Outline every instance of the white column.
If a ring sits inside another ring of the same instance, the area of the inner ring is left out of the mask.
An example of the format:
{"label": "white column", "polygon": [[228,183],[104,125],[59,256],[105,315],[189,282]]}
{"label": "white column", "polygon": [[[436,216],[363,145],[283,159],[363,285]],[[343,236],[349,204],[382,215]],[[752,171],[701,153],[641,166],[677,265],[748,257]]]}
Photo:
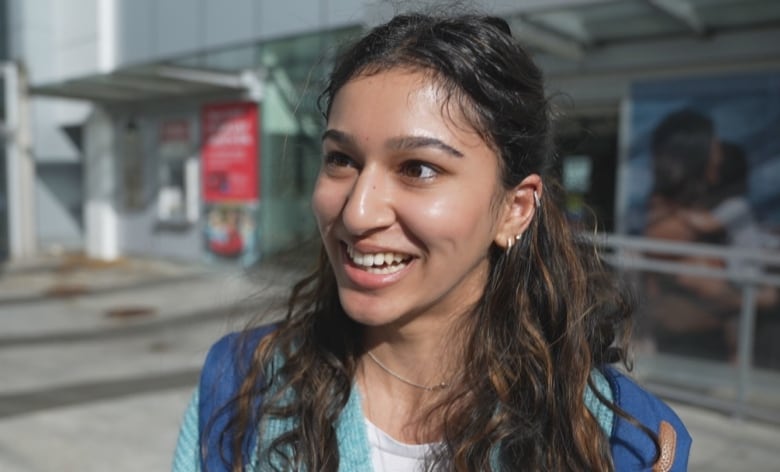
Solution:
{"label": "white column", "polygon": [[97,0],[97,28],[98,36],[97,40],[98,50],[98,69],[102,72],[112,72],[116,67],[117,39],[117,9],[116,0]]}
{"label": "white column", "polygon": [[84,192],[85,251],[88,257],[103,260],[113,260],[119,257],[118,224],[115,197],[117,186],[115,132],[110,116],[99,106],[95,106],[85,125],[84,132]]}
{"label": "white column", "polygon": [[37,240],[35,220],[35,165],[31,150],[28,97],[25,74],[17,65],[10,63],[2,64],[2,74],[5,80],[6,126],[5,146],[6,150],[8,212],[9,226],[9,254],[11,259],[22,259],[35,256],[37,248]]}

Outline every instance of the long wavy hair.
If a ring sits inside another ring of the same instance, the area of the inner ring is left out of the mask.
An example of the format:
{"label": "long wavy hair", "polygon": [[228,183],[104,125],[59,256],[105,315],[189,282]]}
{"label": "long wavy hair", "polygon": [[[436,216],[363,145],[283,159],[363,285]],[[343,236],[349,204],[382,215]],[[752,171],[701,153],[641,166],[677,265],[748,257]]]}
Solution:
{"label": "long wavy hair", "polygon": [[[349,80],[398,68],[424,73],[446,93],[447,104],[454,104],[499,156],[502,185],[509,190],[531,173],[542,175],[546,188],[531,224],[512,251],[489,248],[490,272],[480,299],[465,320],[464,370],[433,410],[442,418],[441,446],[427,461],[430,470],[440,467],[459,471],[494,470],[497,461],[501,470],[557,471],[562,470],[613,470],[608,439],[583,401],[594,368],[625,359],[631,308],[630,298],[601,263],[594,246],[571,232],[562,213],[562,193],[554,183],[550,107],[544,91],[542,74],[529,55],[512,37],[508,25],[499,18],[471,15],[442,18],[409,13],[374,28],[341,55],[320,100],[326,120],[334,97]],[[336,471],[340,460],[335,424],[350,395],[361,354],[361,327],[347,316],[340,303],[334,273],[322,249],[317,270],[293,286],[285,321],[255,349],[253,359],[235,402],[235,413],[223,436],[233,450],[232,471],[244,470],[248,438],[258,429],[257,419],[269,416],[294,419],[294,429],[273,439],[262,463],[272,459],[285,470]],[[280,355],[285,361],[269,377],[267,365]],[[265,395],[261,406],[258,412],[257,397]]]}

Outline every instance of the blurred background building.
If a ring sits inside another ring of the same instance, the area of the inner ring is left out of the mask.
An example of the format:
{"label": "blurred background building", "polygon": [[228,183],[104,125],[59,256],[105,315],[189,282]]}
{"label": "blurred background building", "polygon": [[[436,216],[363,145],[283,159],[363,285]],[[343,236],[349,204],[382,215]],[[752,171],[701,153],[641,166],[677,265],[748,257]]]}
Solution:
{"label": "blurred background building", "polygon": [[[315,103],[338,46],[401,9],[440,3],[369,0],[0,0],[2,83],[0,98],[0,258],[19,259],[50,251],[82,251],[90,257],[107,260],[136,255],[247,266],[278,252],[303,247],[317,235],[309,209],[309,194],[319,166],[321,118]],[[588,232],[597,227],[613,265],[636,283],[645,302],[636,335],[640,349],[638,363],[650,382],[668,394],[745,415],[780,420],[778,322],[780,183],[780,2],[769,0],[482,0],[473,4],[508,20],[516,37],[530,48],[546,74],[557,114],[560,173],[569,193],[566,204],[571,220]],[[718,193],[731,180],[743,182],[737,191]],[[684,133],[665,140],[660,131],[669,127]]]}

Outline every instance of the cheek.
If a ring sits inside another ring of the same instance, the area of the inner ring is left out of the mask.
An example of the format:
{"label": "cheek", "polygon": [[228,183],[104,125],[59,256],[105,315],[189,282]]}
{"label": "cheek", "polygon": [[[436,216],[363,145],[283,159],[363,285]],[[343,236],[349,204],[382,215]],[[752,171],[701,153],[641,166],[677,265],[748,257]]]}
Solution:
{"label": "cheek", "polygon": [[333,221],[339,213],[341,207],[338,189],[328,183],[326,179],[319,177],[315,185],[311,201],[311,207],[318,225],[321,230]]}
{"label": "cheek", "polygon": [[473,244],[478,246],[487,245],[492,241],[492,234],[495,223],[490,210],[491,206],[491,195],[483,195],[478,192],[466,192],[459,190],[444,196],[440,196],[424,205],[412,206],[416,210],[413,225],[420,230],[420,236],[429,238],[432,245],[437,241],[442,244],[452,247],[460,247]]}

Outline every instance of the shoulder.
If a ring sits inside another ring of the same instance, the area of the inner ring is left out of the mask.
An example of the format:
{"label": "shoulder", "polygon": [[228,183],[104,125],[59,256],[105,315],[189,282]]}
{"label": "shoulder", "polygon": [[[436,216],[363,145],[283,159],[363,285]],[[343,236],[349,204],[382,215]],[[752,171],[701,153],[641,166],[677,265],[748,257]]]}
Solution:
{"label": "shoulder", "polygon": [[277,328],[278,324],[271,324],[240,332],[234,332],[224,336],[211,346],[202,367],[198,390],[200,415],[202,421],[208,420],[215,412],[228,403],[234,397],[251,366],[252,357],[255,349],[262,339]]}
{"label": "shoulder", "polygon": [[[652,471],[676,472],[686,470],[689,450],[692,440],[682,421],[670,407],[625,375],[613,368],[607,368],[602,371],[610,384],[615,404],[655,434],[658,438],[661,449],[660,461]],[[656,448],[652,438],[630,421],[617,415],[614,422],[610,440],[613,456],[617,470],[651,470],[655,459]]]}
{"label": "shoulder", "polygon": [[205,470],[223,470],[224,463],[222,459],[231,457],[232,453],[223,434],[227,429],[235,409],[234,400],[249,369],[255,349],[262,339],[278,328],[277,323],[239,332],[235,332],[224,336],[211,346],[203,366],[197,393],[197,413],[199,436],[202,449],[206,451],[202,464]]}
{"label": "shoulder", "polygon": [[208,370],[215,368],[220,369],[227,367],[236,368],[236,361],[242,361],[246,360],[247,356],[251,356],[258,344],[264,337],[277,329],[278,324],[265,325],[241,332],[233,332],[224,336],[211,346],[206,357],[203,369],[204,373]]}

